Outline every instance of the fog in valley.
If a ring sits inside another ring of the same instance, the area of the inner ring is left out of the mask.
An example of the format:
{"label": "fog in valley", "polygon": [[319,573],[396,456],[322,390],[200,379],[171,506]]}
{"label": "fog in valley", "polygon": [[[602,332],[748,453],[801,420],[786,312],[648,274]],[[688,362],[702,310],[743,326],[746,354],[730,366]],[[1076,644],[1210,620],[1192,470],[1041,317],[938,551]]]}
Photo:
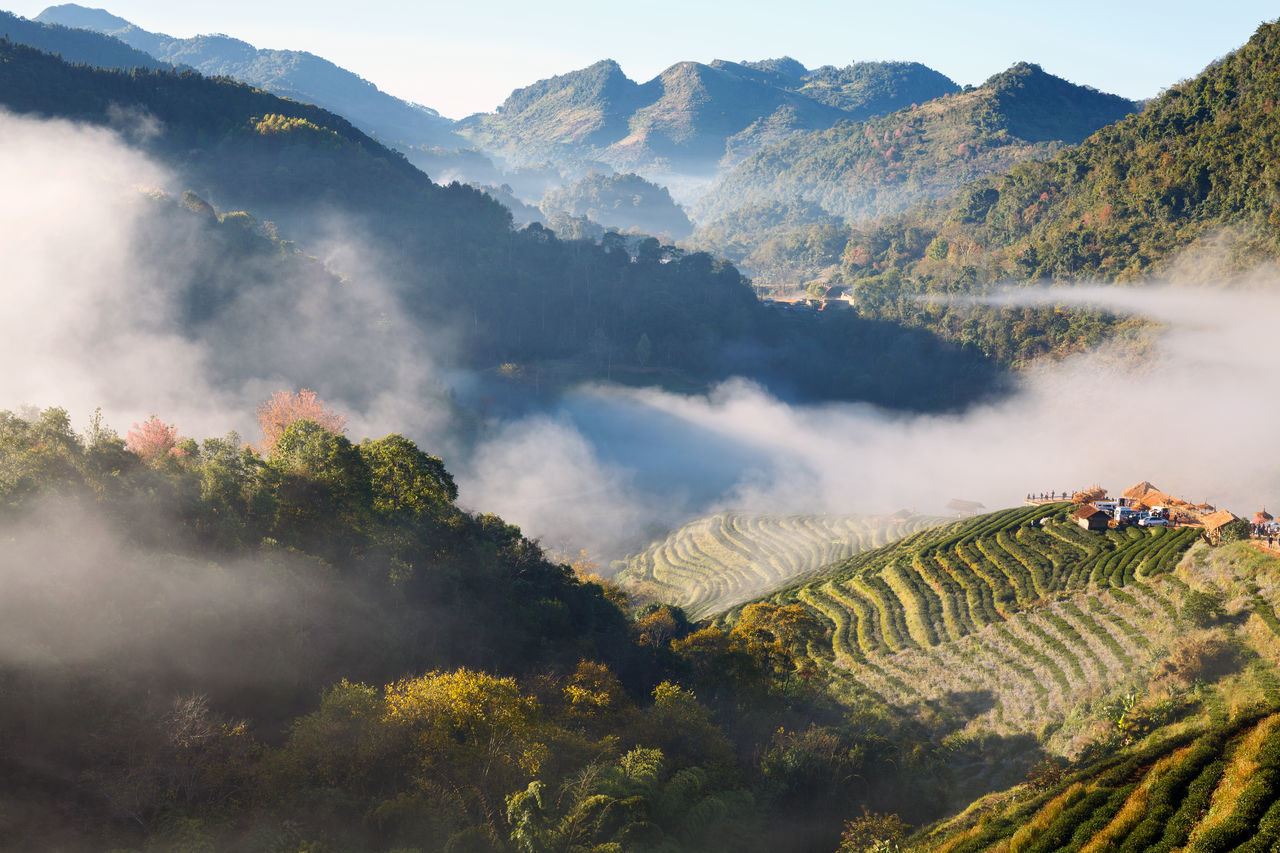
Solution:
{"label": "fog in valley", "polygon": [[[467,379],[434,367],[448,361],[451,338],[445,331],[411,328],[358,237],[336,222],[332,244],[304,247],[337,274],[322,288],[310,280],[258,281],[270,270],[238,270],[223,285],[244,279],[218,319],[185,333],[179,294],[208,282],[192,278],[218,259],[202,256],[194,217],[173,217],[176,202],[156,202],[153,193],[181,196],[182,182],[132,149],[122,133],[0,115],[0,246],[10,291],[0,330],[0,408],[64,406],[78,427],[87,424],[95,408],[121,433],[153,413],[198,439],[234,430],[255,440],[254,409],[276,389],[309,387],[348,418],[351,439],[402,432],[445,459],[468,507],[501,515],[564,557],[585,549],[601,563],[620,557],[670,526],[721,507],[781,512],[882,513],[904,508],[939,514],[954,497],[993,508],[1018,504],[1026,493],[1104,485],[1114,492],[1144,478],[1175,495],[1248,513],[1280,498],[1280,476],[1269,450],[1279,403],[1268,385],[1280,366],[1273,330],[1280,300],[1269,274],[1228,289],[1209,281],[1128,288],[1023,289],[1009,299],[1094,305],[1151,318],[1164,325],[1144,358],[1084,355],[1028,373],[1014,394],[956,415],[906,415],[857,404],[787,405],[748,382],[729,380],[702,397],[607,386],[582,387],[524,414],[496,419],[465,440],[447,392]],[[164,233],[164,252],[154,252],[155,233]]]}

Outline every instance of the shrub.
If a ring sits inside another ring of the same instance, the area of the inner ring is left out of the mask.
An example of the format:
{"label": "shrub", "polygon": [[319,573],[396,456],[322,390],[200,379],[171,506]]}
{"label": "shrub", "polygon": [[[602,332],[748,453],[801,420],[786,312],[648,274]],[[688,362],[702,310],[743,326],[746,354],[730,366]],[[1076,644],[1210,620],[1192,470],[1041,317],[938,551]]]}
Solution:
{"label": "shrub", "polygon": [[1198,590],[1191,590],[1185,595],[1181,614],[1183,619],[1199,627],[1209,627],[1225,617],[1224,596],[1216,591]]}

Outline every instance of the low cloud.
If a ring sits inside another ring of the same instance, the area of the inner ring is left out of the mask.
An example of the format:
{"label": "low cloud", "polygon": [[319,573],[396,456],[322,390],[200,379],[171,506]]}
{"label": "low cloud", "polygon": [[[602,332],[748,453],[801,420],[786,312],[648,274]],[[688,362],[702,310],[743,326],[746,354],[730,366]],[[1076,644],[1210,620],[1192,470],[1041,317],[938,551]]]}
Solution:
{"label": "low cloud", "polygon": [[[234,429],[253,439],[255,406],[280,388],[310,387],[337,409],[347,412],[354,437],[402,430],[448,445],[449,419],[428,339],[437,347],[443,336],[412,327],[351,227],[335,221],[332,240],[309,248],[321,258],[280,265],[267,253],[226,264],[201,217],[181,211],[172,200],[184,190],[180,179],[130,146],[120,132],[59,121],[36,120],[0,113],[0,179],[7,191],[0,199],[0,255],[5,258],[6,311],[0,317],[0,359],[11,368],[0,375],[0,408],[63,406],[81,423],[98,407],[119,430],[154,413],[191,435],[216,435]],[[195,322],[188,316],[190,294],[219,302],[215,315]],[[141,133],[137,117],[127,127],[130,137]]]}
{"label": "low cloud", "polygon": [[[198,437],[236,429],[252,439],[254,407],[278,388],[309,387],[349,417],[352,438],[402,431],[446,459],[470,508],[499,513],[565,556],[585,547],[598,559],[616,558],[684,520],[722,507],[781,512],[941,512],[951,498],[975,499],[992,508],[1017,504],[1027,492],[1074,489],[1100,482],[1114,491],[1146,478],[1167,491],[1248,513],[1263,503],[1280,504],[1280,472],[1271,449],[1279,402],[1271,381],[1280,371],[1280,352],[1272,345],[1280,304],[1268,270],[1244,287],[1034,288],[996,297],[1008,301],[1087,305],[1154,318],[1163,326],[1141,358],[1124,351],[1079,356],[1026,374],[1014,394],[956,415],[905,415],[856,404],[792,406],[745,381],[729,381],[703,397],[603,386],[581,388],[527,416],[495,419],[475,447],[460,439],[444,397],[446,380],[433,366],[447,360],[449,334],[412,327],[370,253],[346,223],[334,222],[332,241],[307,248],[340,276],[284,275],[275,267],[226,270],[197,237],[198,216],[175,216],[148,192],[181,193],[181,183],[108,130],[0,115],[0,251],[6,259],[6,310],[0,317],[0,408],[61,405],[81,424],[98,405],[119,430],[154,413]],[[215,320],[190,330],[179,297],[203,276],[230,294]]]}
{"label": "low cloud", "polygon": [[[659,505],[685,516],[727,508],[775,512],[883,513],[906,507],[924,513],[942,513],[952,497],[978,501],[990,508],[1017,505],[1028,492],[1070,491],[1098,483],[1116,492],[1144,478],[1175,494],[1250,513],[1264,503],[1280,505],[1280,465],[1272,448],[1280,401],[1271,379],[1280,374],[1280,348],[1274,347],[1280,295],[1263,288],[1155,287],[1025,291],[1019,298],[1027,302],[1071,303],[1152,318],[1164,326],[1142,356],[1103,350],[1029,372],[1010,397],[954,415],[905,415],[856,404],[788,406],[751,383],[733,380],[703,397],[679,396],[652,389],[595,388],[584,392],[596,408],[624,410],[639,424],[665,423],[667,428],[617,435],[566,406],[556,434],[541,436],[539,452],[560,456],[556,442],[569,443],[598,466],[602,457],[612,460],[601,482],[617,484],[613,499],[637,507]],[[582,519],[581,542],[595,526],[592,507],[606,499],[596,491],[576,501],[571,494],[560,502],[555,536],[573,538],[573,519]],[[697,435],[699,465],[694,470],[670,469],[661,486],[643,479],[645,461],[689,454],[687,435]],[[464,479],[465,492],[500,500],[499,471],[490,465]],[[534,534],[552,527],[520,502],[524,490],[508,494],[506,514]],[[613,542],[601,550],[614,557],[645,537],[639,524],[613,530]],[[697,493],[712,480],[714,496]],[[574,476],[561,466],[559,477]]]}

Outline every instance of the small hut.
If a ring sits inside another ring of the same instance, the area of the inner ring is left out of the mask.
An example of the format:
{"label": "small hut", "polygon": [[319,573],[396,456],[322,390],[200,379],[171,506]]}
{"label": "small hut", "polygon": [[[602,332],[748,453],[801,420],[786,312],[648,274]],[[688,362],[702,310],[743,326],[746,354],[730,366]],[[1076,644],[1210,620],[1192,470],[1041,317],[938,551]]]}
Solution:
{"label": "small hut", "polygon": [[1129,505],[1137,509],[1149,509],[1159,506],[1184,506],[1186,502],[1172,496],[1159,490],[1147,481],[1143,481],[1123,491],[1123,496]]}
{"label": "small hut", "polygon": [[1091,505],[1086,504],[1073,511],[1072,517],[1081,527],[1087,530],[1107,530],[1110,517],[1107,513]]}
{"label": "small hut", "polygon": [[1255,525],[1265,525],[1274,521],[1274,517],[1266,511],[1265,507],[1264,507],[1254,515],[1252,523]]}
{"label": "small hut", "polygon": [[1220,510],[1205,516],[1200,520],[1204,526],[1206,535],[1209,541],[1216,544],[1220,542],[1222,529],[1228,525],[1241,519],[1227,510]]}
{"label": "small hut", "polygon": [[1153,492],[1158,492],[1155,486],[1147,481],[1142,481],[1122,491],[1122,496],[1132,504],[1143,500],[1145,496]]}
{"label": "small hut", "polygon": [[1107,490],[1099,486],[1095,486],[1088,489],[1075,493],[1072,497],[1072,501],[1077,504],[1088,504],[1100,500],[1105,500],[1107,497]]}

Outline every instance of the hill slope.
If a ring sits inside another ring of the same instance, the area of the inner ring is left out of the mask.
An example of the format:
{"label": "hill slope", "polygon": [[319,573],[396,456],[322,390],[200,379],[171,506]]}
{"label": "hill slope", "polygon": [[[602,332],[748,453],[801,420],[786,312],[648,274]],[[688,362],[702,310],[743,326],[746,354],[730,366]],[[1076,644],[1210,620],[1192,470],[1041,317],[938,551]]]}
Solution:
{"label": "hill slope", "polygon": [[887,517],[843,516],[779,516],[729,512],[690,522],[626,561],[626,568],[614,579],[639,603],[658,601],[682,607],[692,620],[705,618],[796,581],[821,568],[865,550],[877,548],[941,520],[919,516]]}
{"label": "hill slope", "polygon": [[[226,76],[304,103],[314,103],[343,116],[365,131],[391,144],[428,145],[455,145],[458,141],[451,131],[452,122],[431,109],[390,96],[369,82],[323,58],[304,51],[258,49],[248,43],[222,35],[204,35],[183,39],[150,32],[100,9],[89,9],[72,3],[48,7],[34,19],[40,22],[92,30],[112,36],[167,63],[191,67],[208,76]],[[111,62],[99,62],[106,67],[124,67]]]}
{"label": "hill slope", "polygon": [[19,44],[24,44],[61,57],[67,62],[124,69],[138,68],[161,69],[169,68],[170,64],[114,38],[84,29],[29,20],[0,10],[0,35]]}
{"label": "hill slope", "polygon": [[1199,545],[1178,568],[1176,579],[1192,585],[1187,597],[1217,597],[1223,607],[1215,614],[1179,620],[1179,634],[1154,672],[1133,677],[1125,691],[1095,705],[1092,738],[1075,765],[1047,762],[1028,775],[1028,784],[980,799],[955,817],[925,828],[911,840],[924,849],[946,851],[1008,850],[1172,850],[1204,851],[1273,849],[1280,834],[1280,679],[1277,675],[1276,559],[1242,543],[1211,550]]}
{"label": "hill slope", "polygon": [[1131,101],[1071,84],[1036,67],[1022,62],[975,88],[863,123],[841,123],[828,129],[802,134],[763,150],[733,168],[696,205],[696,217],[703,225],[693,242],[721,251],[755,271],[767,266],[757,249],[746,254],[733,250],[735,243],[753,247],[762,241],[762,233],[743,233],[733,225],[735,211],[784,199],[810,202],[852,223],[897,213],[922,200],[941,198],[984,176],[1002,173],[1027,160],[1046,159],[1135,110]]}
{"label": "hill slope", "polygon": [[1072,84],[1044,72],[1037,66],[1021,63],[972,89],[862,124],[844,123],[830,129],[804,134],[760,152],[735,168],[699,205],[699,219],[710,219],[742,205],[766,199],[798,197],[817,202],[831,212],[854,222],[900,211],[918,199],[942,197],[976,178],[1009,170],[1015,163],[1034,158],[1044,159],[1135,110],[1131,101]]}
{"label": "hill slope", "polygon": [[[856,555],[768,598],[772,603],[801,605],[833,630],[830,650],[811,647],[814,666],[825,668],[854,695],[866,692],[897,708],[945,721],[944,725],[1011,735],[1038,731],[1044,724],[1062,721],[1086,692],[1106,690],[1148,666],[1176,632],[1175,615],[1183,586],[1165,577],[1195,540],[1193,530],[1085,532],[1065,517],[1070,504],[1007,510],[915,534],[885,548]],[[738,616],[731,611],[724,619],[731,624]],[[834,654],[830,664],[823,663],[825,653]]]}
{"label": "hill slope", "polygon": [[[1197,77],[1169,88],[1139,113],[1101,130],[1077,147],[1045,163],[1029,163],[967,189],[933,209],[884,226],[891,232],[920,227],[923,239],[892,259],[878,249],[878,234],[855,237],[846,253],[846,275],[865,278],[894,267],[922,285],[927,279],[942,284],[959,280],[964,266],[980,279],[1087,278],[1133,280],[1159,271],[1180,250],[1200,241],[1227,235],[1229,244],[1215,253],[1235,269],[1280,253],[1275,198],[1278,185],[1272,166],[1278,154],[1274,106],[1280,97],[1280,24],[1262,25],[1245,46],[1216,62]],[[957,251],[924,255],[935,239]]]}
{"label": "hill slope", "polygon": [[663,236],[668,243],[686,237],[692,232],[692,225],[685,213],[672,199],[668,190],[632,174],[605,175],[592,171],[584,178],[569,186],[550,190],[543,196],[540,205],[543,214],[549,218],[560,212],[573,217],[585,217],[603,226],[626,230],[635,229],[647,234]]}

